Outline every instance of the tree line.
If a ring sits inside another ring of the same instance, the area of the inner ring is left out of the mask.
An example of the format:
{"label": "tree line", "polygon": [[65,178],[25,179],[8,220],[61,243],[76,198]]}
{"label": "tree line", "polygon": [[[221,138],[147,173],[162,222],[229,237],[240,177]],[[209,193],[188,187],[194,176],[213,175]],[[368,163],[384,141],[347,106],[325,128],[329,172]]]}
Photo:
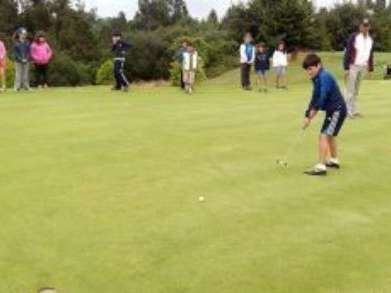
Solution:
{"label": "tree line", "polygon": [[184,0],[138,0],[139,8],[133,19],[127,20],[125,12],[120,12],[116,17],[104,18],[99,17],[95,10],[86,10],[82,1],[77,1],[75,6],[70,0],[0,0],[0,31],[5,38],[10,49],[12,44],[12,35],[17,28],[23,26],[30,32],[45,31],[48,39],[55,52],[55,56],[50,72],[51,83],[55,85],[73,85],[110,82],[111,76],[110,58],[111,35],[114,30],[122,32],[125,38],[134,45],[127,58],[126,70],[131,80],[169,79],[173,65],[173,57],[182,40],[186,38],[196,45],[202,60],[205,76],[214,76],[237,65],[237,57],[239,45],[245,32],[250,32],[257,41],[261,41],[272,47],[283,39],[291,50],[309,49],[324,50],[343,50],[349,34],[356,30],[358,24],[365,16],[371,19],[377,51],[391,51],[391,5],[380,5],[371,1],[360,1],[357,5],[346,3],[327,9],[317,10],[309,0],[251,0],[246,4],[232,5],[223,17],[219,18],[216,11],[212,10],[207,18],[200,20],[191,16]]}

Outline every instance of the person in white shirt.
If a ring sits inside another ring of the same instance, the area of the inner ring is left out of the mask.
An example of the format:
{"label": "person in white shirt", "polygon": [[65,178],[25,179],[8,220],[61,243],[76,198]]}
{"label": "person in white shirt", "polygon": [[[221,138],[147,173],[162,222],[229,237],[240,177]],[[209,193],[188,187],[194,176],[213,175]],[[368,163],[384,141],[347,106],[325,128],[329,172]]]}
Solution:
{"label": "person in white shirt", "polygon": [[251,67],[255,60],[255,54],[256,52],[255,47],[252,43],[253,39],[251,34],[250,33],[246,33],[244,37],[244,42],[240,47],[240,52],[241,74],[241,85],[244,90],[251,90],[251,80],[250,75],[251,71]]}
{"label": "person in white shirt", "polygon": [[360,31],[352,34],[347,43],[345,51],[344,66],[346,72],[347,80],[346,102],[347,104],[349,118],[353,119],[362,117],[362,115],[359,111],[357,103],[360,85],[362,79],[366,72],[372,72],[373,70],[374,41],[370,35],[370,25],[369,20],[365,19],[360,26]]}
{"label": "person in white shirt", "polygon": [[183,80],[185,85],[185,89],[186,93],[191,94],[192,94],[196,77],[196,73],[198,64],[198,54],[195,48],[190,44],[188,44],[187,50],[183,55]]}
{"label": "person in white shirt", "polygon": [[288,55],[285,48],[285,42],[281,41],[278,44],[277,48],[274,53],[272,59],[272,65],[275,71],[276,75],[276,88],[279,89],[287,89],[287,84],[286,75],[288,63]]}

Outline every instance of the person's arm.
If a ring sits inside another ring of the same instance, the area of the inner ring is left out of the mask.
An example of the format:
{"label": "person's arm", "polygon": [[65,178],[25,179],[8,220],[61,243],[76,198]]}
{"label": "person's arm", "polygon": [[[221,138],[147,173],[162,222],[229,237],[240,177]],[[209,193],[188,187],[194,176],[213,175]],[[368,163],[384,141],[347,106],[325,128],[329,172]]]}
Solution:
{"label": "person's arm", "polygon": [[30,54],[31,58],[34,62],[38,60],[39,58],[37,54],[37,49],[35,44],[33,43],[30,47]]}
{"label": "person's arm", "polygon": [[344,67],[345,71],[348,71],[350,68],[351,63],[355,53],[354,54],[355,49],[354,46],[356,34],[352,34],[348,40],[345,51],[344,58]]}
{"label": "person's arm", "polygon": [[2,60],[6,58],[6,50],[5,46],[3,42],[0,42],[0,59]]}
{"label": "person's arm", "polygon": [[256,50],[254,46],[252,52],[252,57],[249,63],[254,64],[255,60],[255,52]]}
{"label": "person's arm", "polygon": [[306,129],[311,123],[311,122],[316,116],[319,111],[319,110],[323,108],[326,101],[329,89],[331,84],[329,78],[325,77],[324,78],[320,77],[318,83],[319,81],[318,89],[315,84],[312,98],[307,110],[305,113],[305,119],[303,125],[303,129]]}
{"label": "person's arm", "polygon": [[245,45],[242,44],[240,47],[240,59],[241,63],[244,63],[247,59],[246,53],[245,50]]}
{"label": "person's arm", "polygon": [[128,50],[132,48],[134,46],[129,42],[127,42],[123,41],[122,43],[122,47],[124,50]]}

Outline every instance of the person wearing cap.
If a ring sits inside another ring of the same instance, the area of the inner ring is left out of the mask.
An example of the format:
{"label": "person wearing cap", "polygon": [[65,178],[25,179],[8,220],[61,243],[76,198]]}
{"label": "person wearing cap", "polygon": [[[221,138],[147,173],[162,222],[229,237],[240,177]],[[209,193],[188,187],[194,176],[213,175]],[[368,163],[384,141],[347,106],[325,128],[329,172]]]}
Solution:
{"label": "person wearing cap", "polygon": [[24,28],[19,28],[16,32],[14,36],[14,44],[13,48],[15,61],[15,82],[14,87],[15,91],[20,91],[21,89],[30,90],[29,68],[30,56],[30,43],[27,38],[27,30]]}
{"label": "person wearing cap", "polygon": [[119,32],[114,32],[112,36],[112,52],[114,56],[114,76],[116,83],[112,90],[119,90],[128,91],[130,83],[124,73],[124,67],[126,59],[126,55],[129,50],[132,46],[131,44],[126,42],[122,40],[122,34]]}
{"label": "person wearing cap", "polygon": [[359,111],[357,103],[360,85],[361,80],[366,72],[372,72],[374,68],[374,41],[370,34],[370,24],[368,19],[364,19],[359,28],[359,31],[352,34],[349,39],[345,50],[344,67],[347,77],[347,86],[346,99],[348,110],[348,116],[353,119],[363,117]]}

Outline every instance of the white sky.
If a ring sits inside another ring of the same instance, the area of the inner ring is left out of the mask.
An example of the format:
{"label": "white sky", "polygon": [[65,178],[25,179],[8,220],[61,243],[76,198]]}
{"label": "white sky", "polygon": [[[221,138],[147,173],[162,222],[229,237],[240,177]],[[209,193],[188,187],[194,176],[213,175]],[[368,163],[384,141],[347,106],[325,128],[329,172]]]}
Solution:
{"label": "white sky", "polygon": [[[138,7],[138,0],[82,0],[86,5],[86,9],[97,8],[98,14],[99,15],[104,17],[109,16],[116,16],[120,11],[124,11],[129,18],[132,18]],[[227,9],[230,7],[231,3],[237,3],[241,1],[247,1],[245,0],[186,0],[187,5],[191,15],[195,17],[201,18],[206,17],[209,13],[212,8],[216,9],[219,15],[223,16]],[[343,0],[314,0],[314,3],[319,6],[329,6],[334,3]]]}

